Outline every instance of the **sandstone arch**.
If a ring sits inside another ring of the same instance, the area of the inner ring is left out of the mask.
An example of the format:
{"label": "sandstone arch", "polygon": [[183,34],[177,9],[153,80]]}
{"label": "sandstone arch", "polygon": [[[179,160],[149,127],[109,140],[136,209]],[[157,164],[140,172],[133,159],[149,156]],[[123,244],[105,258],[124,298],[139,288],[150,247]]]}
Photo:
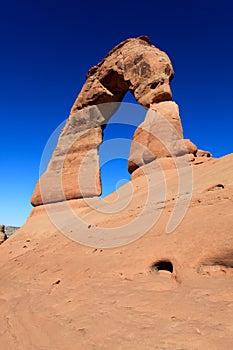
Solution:
{"label": "sandstone arch", "polygon": [[152,103],[157,103],[166,100],[171,100],[172,95],[169,83],[174,75],[172,64],[167,54],[151,45],[147,37],[140,37],[135,39],[128,39],[117,46],[97,65],[91,68],[87,74],[87,79],[71,110],[71,114],[78,110],[90,105],[96,105],[108,102],[121,102],[126,92],[129,90],[134,94],[136,100],[145,107],[149,108]]}
{"label": "sandstone arch", "polygon": [[[111,102],[121,102],[125,94],[129,90],[141,105],[161,113],[175,128],[180,138],[184,138],[177,105],[171,101],[172,95],[169,83],[173,77],[174,73],[171,62],[167,54],[152,45],[147,37],[140,37],[125,40],[117,46],[97,65],[91,68],[87,74],[86,81],[71,110],[69,118],[61,134],[56,148],[46,171],[41,177],[37,184],[31,200],[32,205],[36,206],[47,203],[51,203],[69,199],[98,196],[102,193],[99,172],[98,148],[102,141],[102,125],[105,124],[118,107],[117,103],[110,105],[99,105]],[[160,152],[158,140],[151,140],[147,135],[150,129],[146,128],[146,134],[139,128],[135,135],[135,139],[143,144],[155,153],[153,157],[148,157],[139,149],[132,148],[129,165],[129,171],[133,172],[136,168],[134,164],[142,165],[154,160],[157,156],[166,157],[166,152]],[[82,175],[85,180],[85,184],[81,190],[77,180],[80,173],[80,165],[84,159]],[[147,116],[144,123],[151,122],[151,117]],[[196,150],[195,146],[191,144],[191,154]],[[43,193],[41,193],[40,185],[42,185]],[[174,138],[171,134],[171,143]]]}

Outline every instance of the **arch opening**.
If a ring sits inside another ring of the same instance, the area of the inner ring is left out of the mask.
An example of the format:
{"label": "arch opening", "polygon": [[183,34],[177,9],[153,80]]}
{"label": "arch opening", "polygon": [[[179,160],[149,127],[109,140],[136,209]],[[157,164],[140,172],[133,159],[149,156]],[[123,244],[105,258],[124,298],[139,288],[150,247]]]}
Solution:
{"label": "arch opening", "polygon": [[130,174],[128,170],[128,161],[132,139],[135,131],[140,124],[144,121],[146,113],[146,109],[138,103],[131,92],[128,90],[115,113],[110,117],[106,124],[102,125],[103,141],[98,150],[100,166],[100,176],[102,188],[102,193],[100,197],[102,198],[115,191],[130,180]]}

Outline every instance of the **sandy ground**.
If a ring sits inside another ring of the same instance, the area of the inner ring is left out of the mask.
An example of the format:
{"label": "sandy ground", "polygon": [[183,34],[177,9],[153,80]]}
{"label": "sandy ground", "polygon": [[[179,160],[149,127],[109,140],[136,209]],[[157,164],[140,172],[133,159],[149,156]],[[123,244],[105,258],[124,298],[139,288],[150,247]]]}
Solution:
{"label": "sandy ground", "polygon": [[[175,170],[166,171],[166,179],[167,189],[165,199],[159,191],[159,181],[150,177],[150,190],[156,189],[157,197],[147,200],[148,184],[142,175],[120,189],[118,200],[114,202],[116,194],[111,195],[107,200],[117,207],[125,201],[129,191],[134,191],[130,203],[126,203],[120,213],[106,214],[90,208],[89,204],[81,200],[69,201],[74,214],[84,220],[90,233],[95,232],[95,228],[128,227],[132,240],[135,232],[130,232],[132,218],[140,217],[137,230],[142,231],[152,213],[158,218],[146,234],[132,243],[114,248],[88,247],[78,243],[65,236],[51,221],[51,217],[60,224],[73,229],[75,224],[69,216],[68,208],[59,203],[50,206],[49,217],[44,207],[38,207],[33,210],[25,225],[0,246],[0,348],[4,350],[41,350],[118,349],[209,350],[231,350],[233,346],[233,154],[222,158],[211,160],[204,164],[193,166],[193,191],[187,211],[182,221],[172,233],[166,233],[167,224],[177,200],[177,174]],[[169,261],[173,272],[165,270],[163,265],[154,265],[162,261]],[[71,233],[73,239],[82,239],[84,232]],[[124,238],[116,239],[115,244],[123,242]]]}

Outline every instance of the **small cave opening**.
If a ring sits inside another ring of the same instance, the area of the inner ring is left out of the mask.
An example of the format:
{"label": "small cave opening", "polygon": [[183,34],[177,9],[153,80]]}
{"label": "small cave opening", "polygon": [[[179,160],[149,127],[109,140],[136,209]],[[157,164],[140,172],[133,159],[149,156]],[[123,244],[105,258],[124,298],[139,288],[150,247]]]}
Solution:
{"label": "small cave opening", "polygon": [[160,271],[170,271],[168,272],[173,273],[173,265],[171,261],[169,260],[160,260],[152,264],[151,269],[153,271],[159,272]]}

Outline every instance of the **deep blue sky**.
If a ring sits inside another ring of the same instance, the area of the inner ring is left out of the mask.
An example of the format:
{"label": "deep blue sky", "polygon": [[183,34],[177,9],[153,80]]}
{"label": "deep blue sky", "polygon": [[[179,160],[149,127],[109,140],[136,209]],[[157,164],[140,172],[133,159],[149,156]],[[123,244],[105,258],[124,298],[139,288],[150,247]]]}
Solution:
{"label": "deep blue sky", "polygon": [[148,34],[153,44],[167,52],[171,58],[176,73],[172,84],[173,98],[179,105],[185,136],[197,144],[199,148],[208,150],[218,157],[233,151],[232,132],[233,128],[232,95],[232,78],[233,46],[232,41],[233,23],[232,19],[233,7],[231,1],[196,0],[182,1],[120,1],[116,2],[102,1],[20,1],[1,2],[0,21],[1,54],[0,59],[0,94],[1,98],[0,109],[1,123],[0,222],[9,225],[22,225],[31,208],[29,201],[38,177],[40,158],[46,142],[52,132],[68,115],[71,107],[85,80],[85,75],[89,68],[99,62],[109,50],[125,38]]}

